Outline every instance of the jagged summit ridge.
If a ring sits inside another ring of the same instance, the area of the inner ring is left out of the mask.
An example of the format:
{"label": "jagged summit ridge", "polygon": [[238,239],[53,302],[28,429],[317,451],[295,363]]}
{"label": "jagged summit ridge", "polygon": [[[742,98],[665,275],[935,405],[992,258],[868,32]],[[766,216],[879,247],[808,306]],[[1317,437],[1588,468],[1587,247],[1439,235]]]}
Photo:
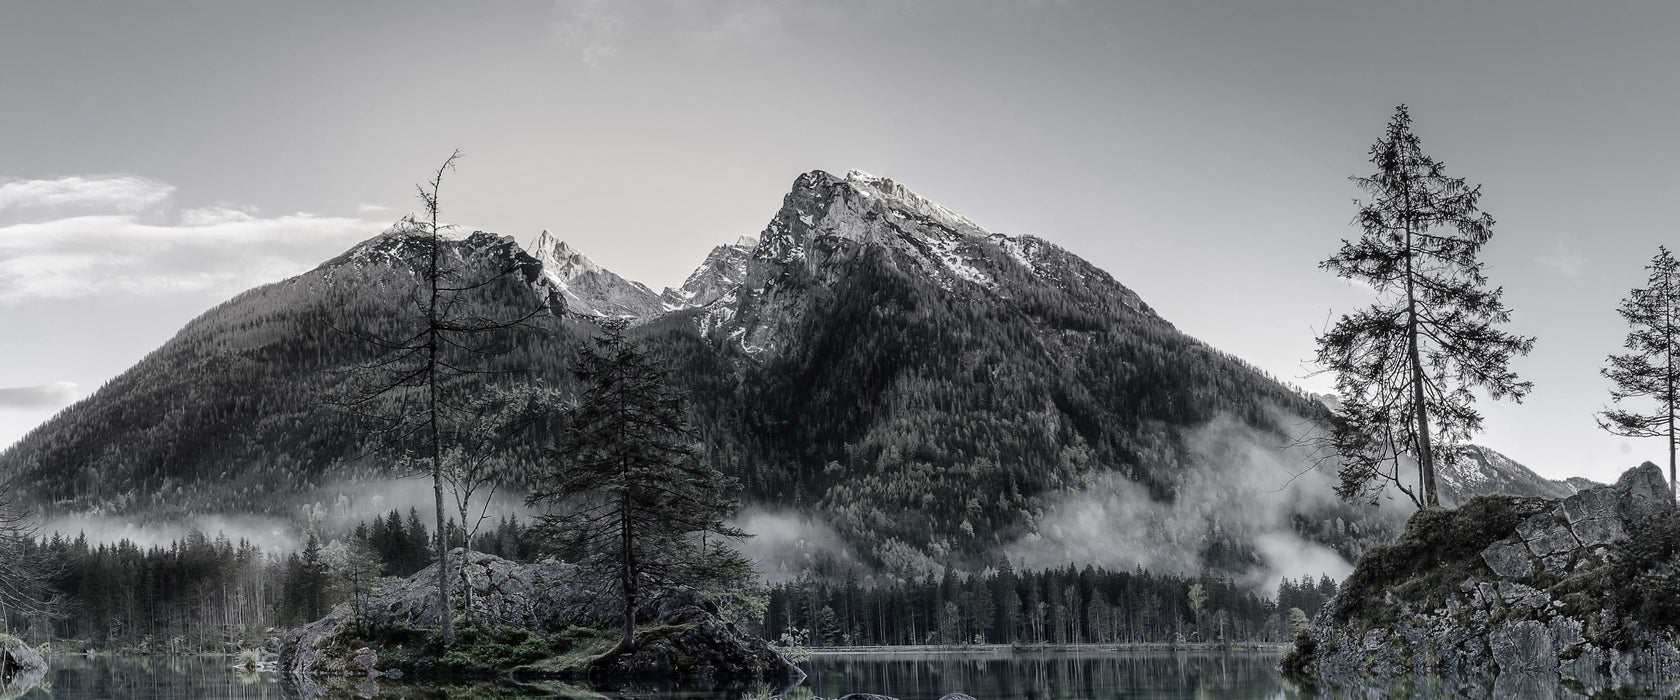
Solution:
{"label": "jagged summit ridge", "polygon": [[662,296],[668,310],[674,310],[705,306],[729,294],[744,281],[748,263],[760,242],[756,236],[741,236],[734,244],[717,246],[710,252],[705,260],[688,276],[680,287],[664,289]]}
{"label": "jagged summit ridge", "polygon": [[544,262],[545,270],[559,282],[570,282],[584,274],[602,272],[603,268],[564,241],[560,240],[545,229],[534,239],[530,253],[535,257]]}
{"label": "jagged summit ridge", "polygon": [[1090,263],[1039,238],[998,234],[916,193],[896,181],[855,170],[842,177],[818,170],[799,175],[753,250],[741,284],[712,303],[697,321],[703,335],[727,338],[751,356],[785,346],[802,322],[812,289],[841,285],[864,258],[937,288],[937,294],[1001,300],[1055,297],[1104,318],[1113,312],[1140,313],[1159,320],[1136,294]]}
{"label": "jagged summit ridge", "polygon": [[979,225],[919,195],[895,181],[854,170],[842,178],[819,170],[801,174],[784,200],[784,206],[763,233],[754,257],[786,264],[804,256],[811,241],[820,236],[864,243],[916,249],[917,257],[944,260],[960,276],[973,278],[959,267],[950,265],[951,249],[965,240],[985,238],[991,234]]}
{"label": "jagged summit ridge", "polygon": [[533,241],[530,253],[543,265],[543,273],[563,294],[572,312],[586,315],[639,318],[657,314],[667,310],[660,296],[641,283],[628,280],[604,268],[545,229]]}

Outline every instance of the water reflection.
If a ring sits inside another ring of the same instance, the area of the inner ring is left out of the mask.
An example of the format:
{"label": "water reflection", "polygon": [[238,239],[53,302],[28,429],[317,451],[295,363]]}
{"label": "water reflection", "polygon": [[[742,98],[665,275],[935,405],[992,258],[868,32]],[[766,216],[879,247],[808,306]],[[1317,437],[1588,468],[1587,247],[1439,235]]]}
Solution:
{"label": "water reflection", "polygon": [[964,692],[981,700],[1107,700],[1113,698],[1154,700],[1374,700],[1378,698],[1477,700],[1493,698],[1577,699],[1591,697],[1639,698],[1680,697],[1680,684],[1647,682],[1617,689],[1587,688],[1551,677],[1506,677],[1409,678],[1388,682],[1297,687],[1277,676],[1275,653],[1072,652],[1015,654],[1003,651],[991,653],[937,653],[874,655],[819,655],[801,664],[811,676],[795,688],[682,687],[668,682],[594,686],[553,682],[502,682],[420,683],[347,677],[319,678],[305,688],[283,687],[272,674],[252,674],[232,670],[230,659],[146,657],[51,658],[51,669],[31,687],[0,690],[0,698],[83,700],[95,698],[133,698],[139,700],[248,700],[276,698],[567,698],[663,700],[740,700],[778,690],[785,700],[837,697],[852,692],[878,692],[905,700],[936,700],[948,692]]}
{"label": "water reflection", "polygon": [[1224,698],[1234,700],[1267,700],[1284,697],[1285,685],[1275,671],[1276,653],[1239,653],[1107,652],[1093,651],[1052,653],[926,654],[880,657],[817,656],[803,666],[811,675],[804,688],[789,698],[816,696],[833,697],[851,692],[887,692],[903,700],[935,700],[948,692],[965,692],[977,698],[1019,698],[1025,700],[1084,700],[1102,698]]}

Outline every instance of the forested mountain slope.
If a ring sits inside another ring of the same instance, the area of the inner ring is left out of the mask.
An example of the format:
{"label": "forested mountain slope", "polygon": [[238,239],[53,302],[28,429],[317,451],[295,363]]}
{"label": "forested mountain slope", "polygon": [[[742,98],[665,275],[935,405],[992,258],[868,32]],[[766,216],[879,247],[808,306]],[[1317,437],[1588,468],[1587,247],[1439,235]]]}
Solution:
{"label": "forested mountain slope", "polygon": [[[610,273],[550,235],[531,256],[509,239],[478,232],[446,248],[462,270],[513,270],[498,283],[471,290],[470,304],[488,318],[544,307],[517,342],[503,342],[477,361],[494,373],[461,377],[458,382],[571,384],[568,371],[590,315],[637,315],[636,335],[665,358],[689,394],[704,455],[739,480],[762,535],[747,548],[788,575],[866,570],[924,574],[950,564],[975,569],[1010,561],[1045,566],[1073,563],[1195,571],[1318,573],[1328,568],[1287,571],[1281,561],[1350,558],[1393,535],[1404,513],[1339,504],[1293,440],[1326,414],[1321,403],[1180,332],[1109,274],[1041,238],[995,234],[884,177],[801,174],[762,234],[717,248],[681,288],[660,294]],[[416,316],[414,239],[388,232],[297,278],[249,291],[201,316],[140,363],[0,454],[0,469],[51,512],[92,511],[154,517],[212,512],[296,513],[296,507],[394,473],[393,459],[354,431],[333,401],[382,350],[366,340],[412,334]],[[532,474],[552,431],[536,430],[509,440],[505,458],[515,492]]]}
{"label": "forested mountain slope", "polygon": [[[50,515],[74,510],[154,517],[209,513],[295,514],[295,505],[334,496],[334,486],[391,475],[393,457],[375,452],[336,403],[357,379],[356,370],[385,354],[373,339],[391,341],[411,336],[419,317],[415,263],[421,240],[389,231],[298,277],[248,291],[204,313],[157,350],[83,400],[71,406],[0,455],[0,471]],[[493,309],[529,308],[543,304],[564,308],[556,289],[541,275],[541,266],[510,238],[476,233],[445,244],[446,256],[467,270],[507,272],[498,283],[473,290],[474,303]],[[506,383],[569,363],[575,340],[570,329],[550,312],[533,319],[545,332],[525,334],[528,342],[487,357],[485,369],[514,371],[514,375],[484,375]]]}

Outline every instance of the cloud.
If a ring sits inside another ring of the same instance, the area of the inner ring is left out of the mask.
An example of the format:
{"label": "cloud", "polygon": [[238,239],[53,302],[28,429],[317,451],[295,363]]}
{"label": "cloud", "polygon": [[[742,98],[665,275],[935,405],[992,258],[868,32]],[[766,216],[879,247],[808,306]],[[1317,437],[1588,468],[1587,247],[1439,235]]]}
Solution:
{"label": "cloud", "polygon": [[1588,261],[1584,256],[1574,250],[1572,246],[1560,241],[1554,244],[1551,251],[1535,257],[1536,262],[1564,276],[1573,277],[1581,276]]}
{"label": "cloud", "polygon": [[0,409],[51,409],[66,406],[78,398],[77,383],[60,381],[45,385],[22,387],[0,388]]}
{"label": "cloud", "polygon": [[70,540],[85,535],[91,544],[115,544],[127,540],[142,548],[163,547],[185,540],[194,530],[213,539],[218,535],[224,535],[231,541],[245,540],[264,551],[281,553],[298,549],[298,538],[295,528],[280,519],[258,516],[213,514],[159,522],[141,522],[93,513],[78,513],[56,516],[41,523],[37,534],[50,537],[55,532]]}
{"label": "cloud", "polygon": [[[1052,497],[1034,532],[1006,546],[1007,557],[1025,568],[1036,569],[1078,563],[1123,570],[1138,566],[1159,573],[1195,574],[1201,570],[1200,553],[1213,537],[1220,537],[1256,554],[1260,563],[1241,574],[1240,580],[1259,592],[1270,593],[1282,577],[1328,574],[1339,579],[1351,571],[1351,564],[1331,550],[1302,539],[1292,528],[1293,514],[1321,512],[1337,505],[1332,474],[1314,469],[1309,448],[1289,445],[1278,436],[1260,433],[1224,415],[1183,437],[1198,467],[1183,470],[1172,501],[1156,501],[1143,487],[1119,474],[1104,474],[1086,487]],[[1398,509],[1382,513],[1397,527],[1407,513]],[[1301,425],[1301,419],[1284,417],[1283,425]]]}
{"label": "cloud", "polygon": [[820,12],[832,13],[867,9],[866,5],[830,7],[826,3],[789,0],[650,0],[643,2],[624,2],[613,0],[558,0],[554,5],[555,20],[550,24],[550,34],[556,43],[577,55],[579,61],[586,65],[597,65],[621,53],[623,47],[648,35],[657,35],[656,43],[684,42],[713,43],[772,40],[785,36],[790,19],[799,13]]}
{"label": "cloud", "polygon": [[66,178],[0,184],[0,212],[35,214],[8,224],[0,220],[0,306],[50,299],[70,299],[100,296],[204,294],[222,297],[304,272],[329,257],[385,228],[385,223],[301,213],[263,218],[248,209],[218,206],[173,211],[168,202],[175,188],[140,177],[98,179]]}
{"label": "cloud", "polygon": [[1340,581],[1352,572],[1353,566],[1337,553],[1321,545],[1307,541],[1291,533],[1274,531],[1259,534],[1252,540],[1255,549],[1265,563],[1265,567],[1256,579],[1258,590],[1265,592],[1276,591],[1284,577],[1295,581],[1307,575],[1315,579],[1322,575],[1327,575],[1334,580]]}
{"label": "cloud", "polygon": [[833,528],[824,521],[806,514],[753,507],[743,510],[730,522],[752,536],[737,543],[736,547],[770,583],[776,584],[798,579],[808,574],[862,569],[855,552]]}
{"label": "cloud", "polygon": [[54,179],[13,181],[0,183],[0,214],[10,221],[29,215],[85,209],[131,214],[140,212],[166,203],[175,191],[174,187],[144,178],[132,176],[110,176],[106,177],[65,177]]}
{"label": "cloud", "polygon": [[179,214],[181,226],[213,226],[221,224],[237,222],[247,222],[256,220],[252,213],[238,209],[218,206],[183,210]]}
{"label": "cloud", "polygon": [[560,17],[549,26],[551,35],[557,43],[577,53],[580,61],[587,65],[594,65],[617,52],[616,46],[631,11],[627,3],[622,4],[608,0],[561,0],[555,3],[556,13]]}

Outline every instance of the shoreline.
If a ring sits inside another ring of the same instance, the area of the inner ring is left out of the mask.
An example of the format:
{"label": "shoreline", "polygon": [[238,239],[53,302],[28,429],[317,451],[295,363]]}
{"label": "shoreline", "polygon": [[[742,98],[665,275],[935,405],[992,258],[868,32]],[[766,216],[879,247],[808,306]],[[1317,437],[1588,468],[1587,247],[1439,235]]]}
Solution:
{"label": "shoreline", "polygon": [[807,647],[802,650],[811,656],[891,655],[898,654],[1024,654],[1047,653],[1115,653],[1155,651],[1216,652],[1234,651],[1245,652],[1283,652],[1292,644],[1283,642],[1196,643],[1162,643],[1083,644],[1045,644],[1023,645],[1000,644],[964,645],[900,645]]}

